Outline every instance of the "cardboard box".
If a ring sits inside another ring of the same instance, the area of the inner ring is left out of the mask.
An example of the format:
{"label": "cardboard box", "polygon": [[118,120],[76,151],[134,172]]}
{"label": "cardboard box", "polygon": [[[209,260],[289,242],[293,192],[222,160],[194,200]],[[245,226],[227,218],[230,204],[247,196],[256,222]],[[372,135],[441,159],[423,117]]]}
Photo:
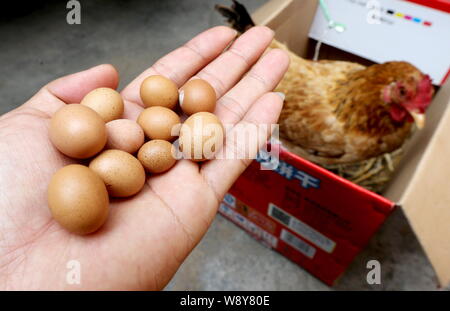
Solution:
{"label": "cardboard box", "polygon": [[[433,266],[442,285],[450,284],[450,187],[448,180],[450,169],[450,111],[448,105],[450,98],[450,80],[437,93],[427,113],[427,126],[415,134],[405,147],[405,156],[386,192],[381,196],[364,189],[286,150],[281,150],[279,165],[273,170],[261,170],[261,165],[265,165],[264,157],[255,160],[233,186],[220,207],[220,213],[244,229],[257,239],[298,264],[327,284],[332,285],[345,270],[352,260],[364,247],[397,205],[402,208]],[[288,45],[291,50],[302,56],[306,56],[309,30],[318,4],[316,0],[272,0],[258,10],[253,16],[256,23],[274,29],[278,40]]]}
{"label": "cardboard box", "polygon": [[[445,38],[450,38],[450,1],[446,1],[447,5],[440,1],[434,0],[423,1],[422,5],[410,1],[388,0],[344,0],[340,1],[327,1],[332,20],[341,21],[346,25],[346,30],[342,32],[328,30],[328,22],[321,10],[317,10],[310,32],[309,36],[315,39],[320,40],[327,44],[378,63],[401,59],[413,64],[423,72],[429,74],[435,85],[443,85],[450,72],[450,40]],[[437,5],[441,5],[441,9],[435,9]]]}

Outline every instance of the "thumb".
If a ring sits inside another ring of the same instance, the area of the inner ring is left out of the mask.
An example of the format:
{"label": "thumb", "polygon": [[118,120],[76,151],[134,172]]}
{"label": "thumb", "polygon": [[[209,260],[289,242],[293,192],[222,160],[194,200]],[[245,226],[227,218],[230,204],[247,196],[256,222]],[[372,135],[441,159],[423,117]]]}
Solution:
{"label": "thumb", "polygon": [[52,94],[68,104],[71,103],[79,103],[84,96],[93,89],[101,87],[107,87],[115,89],[118,85],[119,79],[118,73],[112,65],[106,64],[96,66],[89,69],[62,77],[49,83],[46,87]]}
{"label": "thumb", "polygon": [[83,71],[72,74],[56,79],[45,86],[26,103],[23,105],[26,107],[30,107],[38,110],[50,116],[65,104],[75,103],[79,103],[86,94],[94,89],[101,87],[117,88],[119,80],[118,72],[112,65],[106,64],[102,64]]}

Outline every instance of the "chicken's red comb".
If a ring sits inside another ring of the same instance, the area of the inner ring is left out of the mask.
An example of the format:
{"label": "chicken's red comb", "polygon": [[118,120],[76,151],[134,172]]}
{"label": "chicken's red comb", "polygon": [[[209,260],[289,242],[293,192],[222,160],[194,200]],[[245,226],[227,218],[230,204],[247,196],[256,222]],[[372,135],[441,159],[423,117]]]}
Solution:
{"label": "chicken's red comb", "polygon": [[422,79],[417,85],[416,89],[415,96],[402,104],[405,109],[411,112],[425,113],[426,109],[430,105],[433,96],[434,90],[430,77],[424,74]]}

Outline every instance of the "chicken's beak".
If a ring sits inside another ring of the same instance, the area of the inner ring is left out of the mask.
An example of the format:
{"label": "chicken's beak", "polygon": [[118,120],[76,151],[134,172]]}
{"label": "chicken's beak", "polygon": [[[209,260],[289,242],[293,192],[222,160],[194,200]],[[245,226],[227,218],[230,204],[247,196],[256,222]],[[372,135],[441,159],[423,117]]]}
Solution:
{"label": "chicken's beak", "polygon": [[420,129],[424,128],[425,124],[425,114],[416,112],[410,112],[410,113],[413,118],[416,125],[418,129]]}

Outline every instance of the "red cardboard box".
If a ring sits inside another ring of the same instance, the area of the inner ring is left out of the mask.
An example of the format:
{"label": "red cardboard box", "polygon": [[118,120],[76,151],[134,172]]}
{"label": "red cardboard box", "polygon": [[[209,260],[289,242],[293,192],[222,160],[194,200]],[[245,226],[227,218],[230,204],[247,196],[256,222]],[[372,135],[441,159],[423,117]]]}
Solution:
{"label": "red cardboard box", "polygon": [[[346,269],[353,259],[365,246],[397,205],[402,207],[436,271],[441,284],[449,284],[450,278],[450,191],[446,186],[447,175],[441,171],[443,167],[450,173],[450,141],[446,134],[450,134],[450,109],[446,109],[450,98],[450,81],[447,82],[437,94],[427,114],[428,118],[426,128],[415,135],[408,143],[402,164],[384,196],[366,190],[282,148],[278,165],[271,170],[261,170],[270,166],[270,158],[264,152],[254,161],[233,186],[219,208],[220,213],[269,247],[279,252],[304,268],[328,285],[332,285]],[[257,24],[268,26],[276,31],[276,38],[289,46],[291,50],[305,56],[308,39],[308,33],[317,5],[316,0],[271,0],[253,15]]]}
{"label": "red cardboard box", "polygon": [[280,160],[275,170],[260,170],[268,160],[260,158],[254,161],[233,186],[220,208],[220,213],[245,229],[258,239],[300,265],[326,283],[330,285],[343,273],[354,257],[367,243],[393,209],[396,204],[380,196],[364,189],[283,149],[280,153]]}

